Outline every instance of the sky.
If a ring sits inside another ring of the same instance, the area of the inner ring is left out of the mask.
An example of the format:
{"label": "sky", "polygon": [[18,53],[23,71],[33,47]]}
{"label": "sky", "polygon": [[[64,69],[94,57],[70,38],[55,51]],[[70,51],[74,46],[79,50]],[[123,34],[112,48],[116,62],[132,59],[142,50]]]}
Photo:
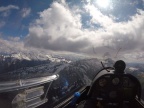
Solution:
{"label": "sky", "polygon": [[52,51],[56,53],[60,52],[63,53],[72,53],[88,55],[93,56],[111,56],[113,57],[118,56],[124,59],[131,60],[144,60],[144,0],[6,0],[0,0],[0,52],[4,52],[11,53],[18,51],[29,51],[35,49],[37,50],[42,49],[48,51]]}

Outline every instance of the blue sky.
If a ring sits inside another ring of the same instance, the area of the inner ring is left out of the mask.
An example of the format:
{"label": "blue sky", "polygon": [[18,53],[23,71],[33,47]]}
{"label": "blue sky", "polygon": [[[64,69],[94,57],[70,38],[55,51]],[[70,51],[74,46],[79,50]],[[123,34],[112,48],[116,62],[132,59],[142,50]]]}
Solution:
{"label": "blue sky", "polygon": [[[27,35],[29,31],[28,30],[29,24],[37,18],[39,17],[39,16],[38,12],[42,12],[44,9],[48,9],[52,3],[54,1],[52,0],[20,0],[22,1],[16,0],[7,0],[9,1],[2,0],[0,4],[0,7],[7,7],[11,5],[12,5],[18,8],[12,8],[8,10],[2,11],[0,13],[0,20],[4,22],[5,22],[5,24],[4,26],[0,28],[0,32],[6,37],[9,36],[25,36]],[[143,0],[136,0],[138,1],[132,0],[124,0],[124,2],[123,2],[119,0],[113,0],[113,9],[107,8],[109,9],[103,9],[103,8],[98,6],[95,2],[96,2],[96,0],[92,0],[91,3],[92,4],[96,4],[96,6],[100,9],[103,14],[108,15],[112,15],[117,18],[115,21],[120,21],[118,22],[124,21],[128,21],[130,17],[137,13],[137,9],[144,9],[144,7],[142,1]],[[69,5],[69,7],[75,6],[79,6],[82,10],[83,7],[86,3],[83,1],[71,0],[67,0],[67,2]],[[91,16],[87,13],[88,14],[84,13],[82,15],[82,23],[84,28],[89,28],[89,25],[86,24],[86,21],[90,20]],[[29,10],[27,9],[30,9],[30,13],[25,17],[22,16],[22,14],[25,14],[23,13]],[[5,16],[3,15],[7,13],[9,15]],[[99,27],[101,26],[99,25],[94,25]],[[21,11],[24,10],[26,11]]]}
{"label": "blue sky", "polygon": [[[123,48],[121,52],[124,57],[128,57],[133,56],[128,53],[134,49],[137,53],[132,57],[137,58],[144,57],[143,47],[144,35],[143,29],[144,29],[144,0],[82,0],[39,0],[0,0],[0,38],[1,48],[1,52],[5,49],[18,49],[20,50],[32,48],[37,48],[54,51],[58,51],[78,53],[93,55],[93,51],[92,48],[94,47],[98,55],[105,52],[110,51],[116,52],[119,48]],[[14,46],[18,43],[17,47]]]}
{"label": "blue sky", "polygon": [[[2,32],[5,37],[8,36],[26,36],[28,33],[28,27],[31,22],[35,19],[39,17],[38,14],[38,12],[44,11],[43,10],[48,8],[52,2],[53,1],[47,0],[37,0],[39,1],[33,0],[20,0],[22,1],[16,0],[6,0],[8,1],[2,0],[0,4],[1,9],[2,7],[4,8],[9,7],[9,9],[0,12],[0,20],[5,22],[5,26],[1,27],[0,32]],[[30,10],[30,11],[24,18],[23,14],[28,11],[29,8]],[[11,6],[16,6],[12,8],[12,7],[10,9],[10,5]],[[9,15],[5,16],[6,12]]]}

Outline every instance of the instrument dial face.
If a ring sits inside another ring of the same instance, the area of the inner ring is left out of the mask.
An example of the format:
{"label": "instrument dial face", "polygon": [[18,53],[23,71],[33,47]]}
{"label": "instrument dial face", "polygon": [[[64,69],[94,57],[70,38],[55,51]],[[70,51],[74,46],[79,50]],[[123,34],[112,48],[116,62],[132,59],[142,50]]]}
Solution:
{"label": "instrument dial face", "polygon": [[118,85],[120,81],[119,78],[114,78],[112,81],[113,85]]}
{"label": "instrument dial face", "polygon": [[105,86],[107,82],[106,79],[102,78],[104,79],[100,79],[99,82],[99,86],[104,87]]}

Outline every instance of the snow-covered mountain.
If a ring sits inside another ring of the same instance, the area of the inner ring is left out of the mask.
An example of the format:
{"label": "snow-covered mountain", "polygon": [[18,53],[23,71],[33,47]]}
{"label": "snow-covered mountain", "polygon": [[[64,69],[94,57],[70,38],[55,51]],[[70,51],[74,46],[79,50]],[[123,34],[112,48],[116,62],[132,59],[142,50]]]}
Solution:
{"label": "snow-covered mountain", "polygon": [[[50,75],[54,73],[59,73],[57,72],[62,71],[76,72],[80,75],[81,79],[89,79],[91,80],[92,78],[99,69],[100,65],[101,65],[98,59],[91,59],[85,60],[87,59],[82,60],[78,60],[74,62],[71,63],[71,61],[59,56],[57,57],[56,58],[56,54],[54,58],[52,55],[45,54],[47,55],[41,54],[43,53],[36,55],[37,54],[25,53],[15,53],[11,54],[4,54],[0,56],[0,73],[1,73],[0,77],[1,81],[4,81],[8,79],[10,80],[19,79],[25,79],[35,77],[39,77],[47,75]],[[67,68],[64,68],[65,67]],[[58,70],[59,68],[59,71]]]}
{"label": "snow-covered mountain", "polygon": [[138,77],[136,78],[140,81],[142,88],[142,96],[141,94],[143,101],[144,99],[144,64],[140,63],[130,63],[128,64],[127,65],[126,72],[133,75],[133,76]]}
{"label": "snow-covered mountain", "polygon": [[55,57],[51,54],[36,53],[32,52],[26,53],[18,52],[20,53],[14,53],[8,54],[4,53],[6,54],[2,53],[4,54],[0,54],[0,61],[4,61],[8,58],[10,58],[12,60],[30,60],[28,61],[32,60],[36,60],[40,61],[47,60],[58,62],[62,61],[69,62],[71,62],[66,60],[62,57]]}
{"label": "snow-covered mountain", "polygon": [[[84,84],[90,84],[92,80],[96,74],[102,67],[101,62],[100,60],[95,58],[87,59],[81,59],[84,57],[79,56],[78,58],[80,59],[73,59],[73,56],[57,55],[50,54],[44,53],[32,53],[34,52],[25,53],[19,52],[21,53],[14,53],[8,54],[4,53],[0,55],[0,81],[14,80],[19,79],[24,79],[36,77],[40,77],[48,75],[51,75],[55,73],[64,73],[60,75],[65,75],[63,74],[68,73],[69,76],[72,73],[76,73],[79,77],[81,81],[83,81]],[[137,77],[140,81],[142,85],[143,88],[144,86],[144,71],[143,64],[127,64],[126,72],[132,74]],[[107,66],[113,66],[114,62],[112,59],[108,59],[104,61],[104,65]],[[143,90],[144,92],[144,87]]]}
{"label": "snow-covered mountain", "polygon": [[64,59],[66,58],[60,57],[54,57],[54,56],[50,54],[36,53],[31,52],[27,53],[23,53],[21,52],[19,53],[13,53],[9,54],[5,53],[0,54],[0,73],[3,74],[1,73],[6,73],[12,71],[17,70],[21,68],[31,67],[40,65],[44,64],[48,64],[52,62],[55,63],[63,62],[65,63],[69,63],[72,61],[68,60]]}

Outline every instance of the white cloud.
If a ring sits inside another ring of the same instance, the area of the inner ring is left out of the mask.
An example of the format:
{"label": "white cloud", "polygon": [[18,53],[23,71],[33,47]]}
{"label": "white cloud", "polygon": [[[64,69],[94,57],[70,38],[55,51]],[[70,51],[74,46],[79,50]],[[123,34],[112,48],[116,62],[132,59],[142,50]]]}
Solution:
{"label": "white cloud", "polygon": [[11,40],[5,40],[1,38],[0,39],[0,52],[10,53],[15,52],[23,51],[24,50],[24,46],[23,42],[17,41],[16,40],[11,38]]}
{"label": "white cloud", "polygon": [[9,5],[5,7],[3,6],[0,7],[0,12],[8,11],[12,9],[17,9],[18,11],[19,7],[17,6],[13,5]]}
{"label": "white cloud", "polygon": [[115,47],[121,47],[127,50],[132,50],[130,49],[138,48],[142,47],[142,41],[144,41],[144,30],[143,32],[144,26],[144,11],[140,10],[138,10],[138,13],[130,18],[132,19],[127,22],[118,22],[120,23],[113,22],[112,24],[105,28],[106,31],[112,35],[108,37],[106,36],[105,35],[105,39],[111,43],[113,43]]}
{"label": "white cloud", "polygon": [[30,15],[31,11],[31,8],[23,8],[21,12],[22,17],[24,18]]}
{"label": "white cloud", "polygon": [[83,36],[83,31],[81,31],[81,26],[80,15],[75,15],[67,8],[60,4],[56,2],[54,2],[49,9],[45,10],[44,11],[39,13],[40,14],[40,18],[35,21],[35,23],[30,26],[29,30],[29,34],[27,38],[27,44],[38,47],[40,47],[48,49],[61,50],[78,51],[80,46],[82,48],[88,44],[89,42],[86,36]]}
{"label": "white cloud", "polygon": [[[35,48],[27,47],[24,46],[24,42],[19,39],[21,38],[17,37],[9,37],[7,40],[2,38],[0,38],[0,53],[5,53],[9,54],[16,53],[26,53],[24,54],[32,53],[36,55],[38,55],[42,52],[46,52],[47,55],[47,51],[43,50],[44,49],[39,49]],[[1,36],[3,35],[1,34],[0,34]]]}
{"label": "white cloud", "polygon": [[143,48],[144,49],[143,45],[144,37],[144,11],[140,10],[137,10],[137,14],[131,17],[131,19],[127,22],[115,22],[111,16],[107,16],[102,13],[94,6],[89,4],[85,6],[85,10],[82,11],[82,12],[86,11],[86,13],[89,13],[92,18],[90,20],[91,24],[97,24],[101,25],[101,28],[93,29],[85,29],[82,27],[81,14],[82,16],[81,11],[73,10],[74,8],[70,9],[67,4],[63,4],[65,5],[55,2],[51,5],[51,7],[39,13],[40,17],[40,18],[36,19],[30,26],[29,29],[29,33],[27,37],[26,38],[25,45],[28,46],[32,46],[37,48],[41,48],[48,49],[56,51],[62,51],[79,52],[91,54],[93,53],[93,47],[95,47],[95,50],[96,54],[104,54],[104,52],[111,52],[113,51],[115,54],[117,49],[122,48],[121,52],[123,55],[137,50],[141,52]]}
{"label": "white cloud", "polygon": [[92,16],[91,22],[96,24],[100,24],[101,26],[106,27],[110,26],[113,22],[113,20],[109,17],[101,13],[99,9],[98,11],[98,7],[97,9],[94,5],[92,5],[89,4],[85,6],[86,11],[90,13],[90,16]]}
{"label": "white cloud", "polygon": [[11,10],[15,9],[18,10],[20,8],[18,6],[12,5],[7,5],[9,6],[4,6],[6,7],[2,6],[0,8],[1,16],[6,17],[7,17],[11,14]]}

